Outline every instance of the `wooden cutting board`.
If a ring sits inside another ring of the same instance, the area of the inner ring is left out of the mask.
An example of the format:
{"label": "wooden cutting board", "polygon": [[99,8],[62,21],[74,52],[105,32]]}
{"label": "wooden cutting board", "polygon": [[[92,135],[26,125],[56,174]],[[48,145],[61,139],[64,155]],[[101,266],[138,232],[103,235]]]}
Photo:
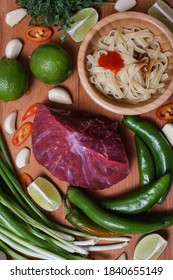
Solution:
{"label": "wooden cutting board", "polygon": [[[19,24],[13,27],[8,26],[5,22],[5,17],[6,13],[18,7],[13,0],[9,0],[7,1],[1,1],[0,22],[0,54],[2,58],[5,53],[5,47],[9,40],[15,38],[19,38],[25,44],[19,58],[19,59],[25,66],[30,76],[30,83],[28,91],[23,97],[15,101],[7,103],[0,101],[0,123],[10,150],[13,160],[15,160],[15,158],[20,149],[25,146],[31,148],[31,139],[28,139],[23,145],[18,148],[13,148],[11,142],[13,136],[5,134],[3,127],[3,123],[6,116],[12,111],[18,109],[17,127],[22,124],[21,118],[23,114],[29,106],[36,102],[42,102],[54,107],[58,106],[48,102],[47,94],[49,89],[53,87],[53,86],[45,84],[33,78],[30,74],[28,65],[29,57],[34,49],[40,44],[34,43],[25,40],[24,33],[29,25],[29,17],[25,17]],[[122,116],[120,115],[109,112],[101,108],[92,101],[85,92],[80,82],[77,71],[77,56],[80,43],[75,43],[69,37],[62,43],[60,40],[60,35],[55,28],[54,33],[50,41],[51,43],[55,43],[64,47],[71,55],[73,63],[73,73],[62,85],[68,90],[71,95],[73,100],[73,104],[66,107],[91,112],[102,114],[118,121],[121,135],[129,158],[131,171],[127,178],[106,190],[93,192],[93,197],[96,199],[103,197],[130,192],[131,191],[138,187],[139,180],[135,146],[134,143],[133,134],[121,125]],[[31,175],[33,179],[40,175],[46,176],[54,182],[61,191],[62,195],[66,193],[67,183],[58,180],[37,163],[32,153],[31,154],[29,165],[17,171],[21,174],[25,172]],[[122,252],[127,251],[128,259],[132,259],[135,245],[142,235],[133,235],[128,246],[122,249],[91,254],[92,257],[96,259],[116,259]],[[160,258],[163,260],[173,260],[173,226],[160,232],[161,235],[168,240],[168,246]],[[147,13],[148,9],[157,1],[154,0],[137,0],[138,4],[131,10]],[[65,219],[65,215],[63,207],[62,205],[59,209],[51,214],[51,218],[68,226],[70,226]],[[98,10],[100,17],[100,19],[115,12],[113,5],[102,5]],[[172,189],[163,205],[158,208],[162,210],[169,210],[173,211],[173,189]],[[158,121],[154,110],[145,115],[141,115],[152,121],[154,123],[161,128],[164,124],[164,122]],[[172,0],[166,0],[167,3],[173,6]],[[158,206],[154,207],[157,211]],[[169,99],[172,101],[173,97]],[[60,106],[64,108],[65,106]]]}

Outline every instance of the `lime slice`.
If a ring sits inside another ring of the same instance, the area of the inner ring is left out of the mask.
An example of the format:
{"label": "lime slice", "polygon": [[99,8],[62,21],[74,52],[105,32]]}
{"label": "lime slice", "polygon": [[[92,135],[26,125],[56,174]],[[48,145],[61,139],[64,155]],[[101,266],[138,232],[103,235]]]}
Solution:
{"label": "lime slice", "polygon": [[136,260],[157,260],[167,246],[167,241],[158,234],[153,234],[155,233],[151,234],[150,234],[142,238],[138,243],[135,248],[134,253],[133,259]]}
{"label": "lime slice", "polygon": [[87,33],[91,28],[98,20],[99,17],[97,11],[93,8],[86,8],[81,10],[74,15],[68,19],[67,23],[71,25],[70,26],[67,30],[67,32],[75,42],[81,42],[84,38]]}
{"label": "lime slice", "polygon": [[61,197],[59,192],[56,188],[51,182],[46,179],[42,177],[39,177],[31,183],[27,188],[27,190],[32,199],[42,208],[45,210],[49,211],[53,211],[58,209],[60,207],[61,203]]}
{"label": "lime slice", "polygon": [[169,6],[163,1],[162,0],[158,0],[148,11],[148,14],[156,18],[161,21],[173,32],[173,9]]}

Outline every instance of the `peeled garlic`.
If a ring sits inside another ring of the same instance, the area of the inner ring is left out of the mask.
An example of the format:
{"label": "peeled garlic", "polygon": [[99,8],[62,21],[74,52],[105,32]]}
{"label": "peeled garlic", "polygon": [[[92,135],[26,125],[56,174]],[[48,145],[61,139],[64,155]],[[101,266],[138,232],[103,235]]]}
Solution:
{"label": "peeled garlic", "polygon": [[6,46],[5,53],[6,57],[9,59],[16,59],[19,55],[23,47],[23,45],[19,39],[13,39],[9,41]]}
{"label": "peeled garlic", "polygon": [[72,100],[69,94],[66,89],[63,89],[65,88],[59,86],[59,87],[52,88],[52,89],[48,91],[48,96],[49,100],[55,102],[63,104],[72,104]]}
{"label": "peeled garlic", "polygon": [[162,129],[162,130],[164,134],[171,146],[173,146],[173,124],[172,123],[168,123],[164,125]]}
{"label": "peeled garlic", "polygon": [[7,13],[5,19],[6,23],[12,27],[20,22],[27,14],[27,9],[21,8],[17,8],[19,9],[16,9]]}
{"label": "peeled garlic", "polygon": [[29,163],[30,151],[30,149],[25,147],[26,148],[24,148],[21,150],[19,152],[16,157],[16,166],[19,168],[21,168],[25,166]]}
{"label": "peeled garlic", "polygon": [[14,133],[14,132],[16,129],[16,122],[17,114],[17,110],[16,110],[12,112],[5,118],[4,123],[4,128],[7,133],[10,134]]}
{"label": "peeled garlic", "polygon": [[123,12],[129,10],[134,7],[137,3],[136,0],[127,0],[129,1],[125,0],[118,0],[115,4],[114,9],[115,7],[115,10],[119,12]]}

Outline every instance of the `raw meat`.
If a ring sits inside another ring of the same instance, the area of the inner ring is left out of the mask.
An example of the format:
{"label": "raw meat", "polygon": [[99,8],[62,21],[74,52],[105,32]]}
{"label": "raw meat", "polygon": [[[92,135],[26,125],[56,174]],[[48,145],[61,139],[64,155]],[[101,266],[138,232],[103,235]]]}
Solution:
{"label": "raw meat", "polygon": [[73,185],[92,189],[94,190],[107,188],[125,178],[129,172],[129,162],[121,139],[117,129],[117,122],[111,120],[107,118],[99,116],[95,116],[80,112],[76,112],[59,109],[57,110],[52,109],[40,104],[34,119],[32,133],[32,146],[34,155],[37,161],[51,172],[56,177]]}

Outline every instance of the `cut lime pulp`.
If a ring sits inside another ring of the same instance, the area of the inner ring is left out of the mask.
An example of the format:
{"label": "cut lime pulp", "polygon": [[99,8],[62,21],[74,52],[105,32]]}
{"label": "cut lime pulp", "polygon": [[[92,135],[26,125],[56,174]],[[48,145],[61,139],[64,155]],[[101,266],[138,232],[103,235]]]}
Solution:
{"label": "cut lime pulp", "polygon": [[31,183],[27,188],[27,190],[32,199],[42,208],[45,210],[50,211],[54,211],[58,209],[60,207],[61,203],[61,197],[59,192],[55,186],[48,180],[42,177],[39,177]]}
{"label": "cut lime pulp", "polygon": [[137,244],[134,251],[134,255],[133,259],[136,260],[157,260],[167,246],[167,241],[158,234],[152,233],[154,234],[150,234],[142,238]]}
{"label": "cut lime pulp", "polygon": [[93,8],[86,8],[81,10],[71,17],[67,21],[70,26],[67,30],[67,32],[75,42],[81,42],[84,38],[93,25],[97,22],[99,17],[97,11]]}

